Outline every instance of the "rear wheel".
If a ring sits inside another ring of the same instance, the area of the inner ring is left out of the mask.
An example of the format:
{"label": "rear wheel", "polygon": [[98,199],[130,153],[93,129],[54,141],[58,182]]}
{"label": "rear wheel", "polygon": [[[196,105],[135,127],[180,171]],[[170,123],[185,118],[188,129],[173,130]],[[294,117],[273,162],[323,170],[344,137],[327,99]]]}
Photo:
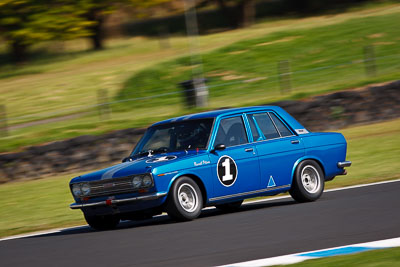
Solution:
{"label": "rear wheel", "polygon": [[115,215],[103,215],[99,216],[93,215],[88,215],[84,215],[86,221],[93,229],[98,230],[110,230],[116,228],[120,221],[120,218]]}
{"label": "rear wheel", "polygon": [[239,200],[241,201],[237,201],[223,204],[217,205],[215,205],[216,208],[222,211],[228,212],[232,212],[238,210],[242,204],[243,202],[243,200]]}
{"label": "rear wheel", "polygon": [[292,186],[289,192],[294,199],[299,202],[309,202],[317,200],[322,194],[324,189],[324,174],[321,168],[315,161],[311,160],[305,160],[300,163],[297,168],[296,171]]}
{"label": "rear wheel", "polygon": [[199,186],[191,178],[187,177],[181,177],[172,185],[167,202],[166,210],[169,216],[174,219],[180,221],[185,221],[192,220],[196,218],[200,215],[203,205],[203,200],[201,192]]}

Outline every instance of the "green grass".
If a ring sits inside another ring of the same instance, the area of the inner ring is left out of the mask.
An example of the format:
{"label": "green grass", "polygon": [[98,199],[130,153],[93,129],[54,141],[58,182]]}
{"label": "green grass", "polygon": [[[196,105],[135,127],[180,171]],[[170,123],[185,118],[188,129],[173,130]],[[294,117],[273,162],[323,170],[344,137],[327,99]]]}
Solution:
{"label": "green grass", "polygon": [[[82,212],[69,210],[69,204],[74,201],[69,191],[68,182],[75,174],[30,181],[23,181],[0,185],[0,213],[1,217],[0,224],[0,236],[5,236],[46,229],[84,224]],[[354,162],[348,170],[349,174],[345,176],[339,176],[326,184],[326,188],[331,188],[400,178],[399,164],[400,160],[400,119],[391,121],[349,128],[341,131],[348,140],[348,159]]]}
{"label": "green grass", "polygon": [[66,226],[78,225],[84,223],[83,217],[80,212],[73,211],[68,208],[69,204],[73,202],[73,198],[70,194],[68,183],[73,175],[64,175],[59,177],[30,181],[26,181],[7,184],[0,186],[0,198],[3,204],[0,208],[1,219],[0,222],[0,236],[4,236],[48,229]]}
{"label": "green grass", "polygon": [[391,121],[362,126],[352,127],[347,129],[343,129],[339,131],[344,135],[348,143],[347,155],[347,159],[352,161],[352,165],[348,170],[349,175],[343,176],[337,176],[333,181],[326,184],[326,188],[338,187],[357,184],[374,182],[384,180],[396,179],[400,178],[400,119]]}
{"label": "green grass", "polygon": [[[45,53],[32,62],[18,67],[4,66],[0,68],[0,103],[6,103],[10,126],[47,118],[57,118],[63,115],[78,114],[77,118],[10,130],[10,137],[0,138],[0,151],[10,151],[25,146],[87,134],[98,134],[124,128],[145,126],[160,119],[195,111],[184,108],[180,94],[149,100],[132,101],[112,105],[113,112],[110,120],[102,121],[98,119],[96,108],[90,107],[97,104],[96,95],[98,89],[108,89],[110,100],[116,100],[161,93],[177,91],[176,83],[189,78],[191,71],[188,58],[188,49],[186,37],[170,37],[171,49],[160,49],[158,39],[134,38],[109,41],[106,50],[97,52],[85,51],[89,47],[83,40],[63,43],[64,48],[60,51],[59,44],[40,44],[38,49],[48,48],[55,53],[52,57]],[[353,61],[362,58],[363,45],[375,44],[377,57],[400,53],[400,29],[396,26],[400,12],[400,4],[392,4],[388,6],[371,7],[342,14],[298,19],[289,18],[262,22],[252,27],[203,36],[199,38],[205,73],[209,79],[210,91],[210,109],[219,107],[260,104],[281,99],[295,99],[320,93],[378,82],[398,79],[399,66],[396,58],[377,59],[378,73],[377,77],[365,77],[363,65]],[[293,73],[293,92],[281,95],[279,91],[276,61],[290,59]],[[339,66],[324,70],[297,73],[302,70],[351,61],[356,64]]]}
{"label": "green grass", "polygon": [[390,248],[388,249],[382,249],[360,253],[349,255],[330,257],[318,259],[309,260],[299,263],[290,265],[290,267],[316,267],[323,266],[327,267],[348,266],[373,267],[400,266],[400,248]]}

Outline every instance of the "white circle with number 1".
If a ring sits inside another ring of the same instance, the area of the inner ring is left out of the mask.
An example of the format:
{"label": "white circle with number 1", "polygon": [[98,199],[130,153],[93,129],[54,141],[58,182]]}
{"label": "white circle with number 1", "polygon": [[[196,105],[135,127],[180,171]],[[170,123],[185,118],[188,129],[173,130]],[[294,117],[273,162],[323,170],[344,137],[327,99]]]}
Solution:
{"label": "white circle with number 1", "polygon": [[237,176],[238,172],[236,163],[235,162],[231,157],[225,155],[221,157],[220,157],[218,161],[217,168],[217,175],[219,179],[219,180],[222,184],[223,185],[227,187],[231,186],[235,183]]}

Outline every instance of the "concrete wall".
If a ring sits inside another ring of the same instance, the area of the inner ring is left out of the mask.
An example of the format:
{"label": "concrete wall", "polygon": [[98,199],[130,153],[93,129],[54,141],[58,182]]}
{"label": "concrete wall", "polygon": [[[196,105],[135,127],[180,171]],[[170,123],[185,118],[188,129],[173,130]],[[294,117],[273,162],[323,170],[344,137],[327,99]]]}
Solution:
{"label": "concrete wall", "polygon": [[[21,152],[0,154],[0,183],[20,179],[34,179],[62,173],[83,172],[111,165],[120,162],[122,158],[128,156],[135,144],[142,135],[146,129],[126,129],[99,136],[81,136],[67,140],[54,142],[42,145],[29,147]],[[286,101],[271,103],[285,109],[304,125],[308,130],[315,131],[338,129],[349,125],[362,124],[391,119],[400,117],[400,81],[359,89],[338,92],[314,97],[305,101]]]}

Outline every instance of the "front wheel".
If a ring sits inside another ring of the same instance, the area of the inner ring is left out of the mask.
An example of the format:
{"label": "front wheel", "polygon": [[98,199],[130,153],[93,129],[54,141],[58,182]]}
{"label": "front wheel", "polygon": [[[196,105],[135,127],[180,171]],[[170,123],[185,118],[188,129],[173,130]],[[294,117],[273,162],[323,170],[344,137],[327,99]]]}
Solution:
{"label": "front wheel", "polygon": [[86,221],[93,229],[98,230],[110,230],[116,228],[120,221],[120,218],[114,215],[101,215],[103,216],[88,215],[84,215]]}
{"label": "front wheel", "polygon": [[297,168],[293,180],[292,186],[289,192],[294,199],[299,202],[309,202],[317,200],[322,194],[324,189],[324,174],[321,168],[315,161],[311,160],[305,160],[300,163]]}
{"label": "front wheel", "polygon": [[203,205],[203,200],[200,188],[191,178],[187,177],[181,177],[172,185],[167,202],[166,210],[169,216],[174,219],[180,221],[185,221],[192,220],[196,218],[200,215]]}

